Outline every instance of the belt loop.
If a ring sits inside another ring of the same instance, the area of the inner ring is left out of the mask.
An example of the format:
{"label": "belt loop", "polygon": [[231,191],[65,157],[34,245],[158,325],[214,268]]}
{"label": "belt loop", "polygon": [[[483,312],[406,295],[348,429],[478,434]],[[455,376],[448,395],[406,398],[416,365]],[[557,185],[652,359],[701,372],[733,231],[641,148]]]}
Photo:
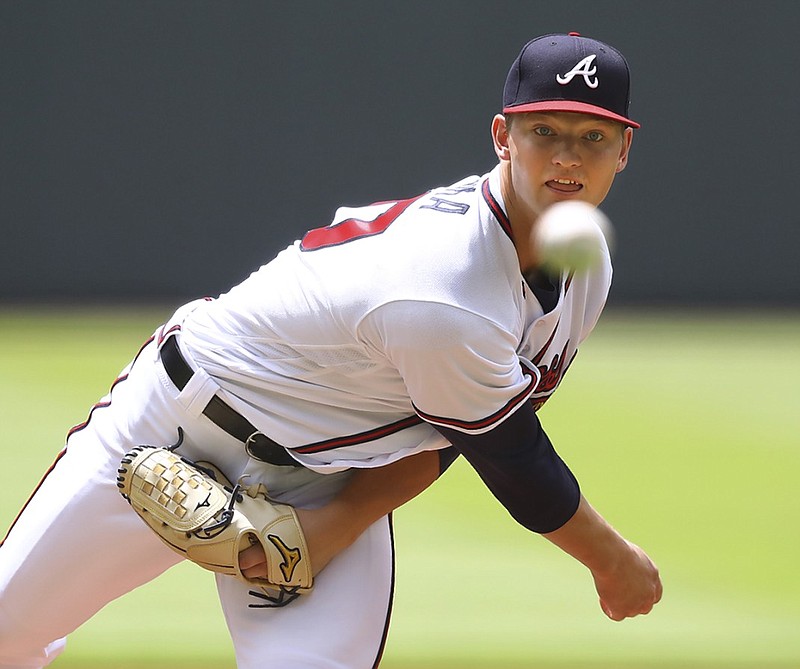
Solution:
{"label": "belt loop", "polygon": [[178,344],[178,338],[172,333],[167,333],[160,350],[160,356],[166,374],[179,391],[178,402],[192,415],[196,417],[203,414],[224,431],[244,444],[246,451],[251,458],[279,466],[301,467],[302,465],[290,455],[286,449],[255,428],[246,418],[230,406],[217,394],[220,389],[215,380],[201,368],[193,370],[183,357]]}
{"label": "belt loop", "polygon": [[215,381],[205,370],[199,369],[194,372],[189,380],[179,394],[177,400],[189,414],[196,418],[205,413],[209,404],[217,394],[220,389]]}

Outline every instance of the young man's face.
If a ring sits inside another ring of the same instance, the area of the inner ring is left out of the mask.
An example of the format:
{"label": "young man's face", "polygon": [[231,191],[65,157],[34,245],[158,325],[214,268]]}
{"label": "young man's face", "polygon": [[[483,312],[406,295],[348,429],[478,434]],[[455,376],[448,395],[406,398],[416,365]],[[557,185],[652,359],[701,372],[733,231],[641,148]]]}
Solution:
{"label": "young man's face", "polygon": [[560,112],[515,113],[509,130],[503,116],[496,117],[493,128],[496,151],[501,160],[508,160],[511,170],[511,184],[517,205],[523,207],[528,213],[537,216],[548,206],[560,201],[575,199],[597,206],[604,200],[616,175],[626,166],[633,131],[616,122],[585,114]]}

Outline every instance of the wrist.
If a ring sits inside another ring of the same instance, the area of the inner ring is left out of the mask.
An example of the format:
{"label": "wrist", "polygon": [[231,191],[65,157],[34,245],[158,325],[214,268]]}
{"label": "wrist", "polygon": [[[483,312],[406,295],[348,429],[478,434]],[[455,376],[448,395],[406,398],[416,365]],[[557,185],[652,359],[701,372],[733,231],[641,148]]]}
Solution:
{"label": "wrist", "polygon": [[626,565],[630,562],[631,553],[630,546],[627,541],[617,535],[617,539],[609,543],[598,550],[596,556],[585,565],[591,572],[595,579],[607,579],[614,578],[626,570]]}
{"label": "wrist", "polygon": [[582,496],[578,509],[572,518],[559,529],[543,536],[587,567],[593,574],[602,575],[616,572],[629,549],[628,544],[623,537],[599,515]]}

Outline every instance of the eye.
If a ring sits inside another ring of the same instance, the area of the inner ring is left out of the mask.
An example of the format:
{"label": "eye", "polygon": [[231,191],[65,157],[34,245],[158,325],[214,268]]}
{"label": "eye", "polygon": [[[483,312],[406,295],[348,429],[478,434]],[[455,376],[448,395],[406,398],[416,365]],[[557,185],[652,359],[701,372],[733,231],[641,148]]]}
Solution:
{"label": "eye", "polygon": [[601,142],[604,138],[604,134],[600,131],[594,130],[589,132],[584,136],[591,142]]}
{"label": "eye", "polygon": [[544,137],[554,136],[555,132],[550,127],[546,126],[536,126],[532,131],[537,135]]}

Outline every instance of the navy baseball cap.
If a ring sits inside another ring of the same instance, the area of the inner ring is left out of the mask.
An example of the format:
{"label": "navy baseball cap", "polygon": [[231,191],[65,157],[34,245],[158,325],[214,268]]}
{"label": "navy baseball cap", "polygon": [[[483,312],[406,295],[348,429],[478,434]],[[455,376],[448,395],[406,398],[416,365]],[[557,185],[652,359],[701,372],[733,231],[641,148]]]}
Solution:
{"label": "navy baseball cap", "polygon": [[640,124],[628,118],[630,95],[630,76],[627,62],[620,52],[604,43],[573,32],[568,34],[551,34],[536,38],[525,45],[511,67],[505,83],[503,95],[503,114],[546,111],[580,112],[616,121],[638,129]]}

